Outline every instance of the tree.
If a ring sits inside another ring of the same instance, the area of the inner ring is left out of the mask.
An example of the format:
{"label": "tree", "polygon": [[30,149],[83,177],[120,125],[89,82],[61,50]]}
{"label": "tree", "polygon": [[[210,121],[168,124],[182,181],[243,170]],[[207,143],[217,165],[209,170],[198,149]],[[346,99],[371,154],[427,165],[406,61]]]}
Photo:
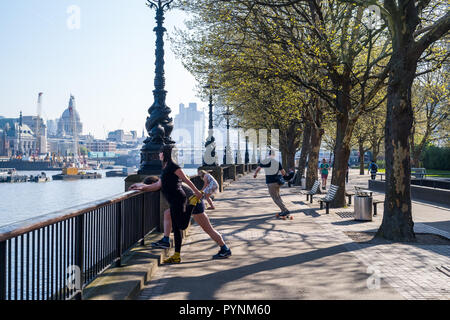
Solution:
{"label": "tree", "polygon": [[[384,87],[387,76],[385,66],[390,55],[389,39],[383,29],[373,30],[366,25],[364,10],[353,5],[331,0],[326,2],[310,1],[222,1],[220,2],[248,7],[247,19],[251,19],[254,26],[247,26],[261,31],[255,33],[264,45],[260,49],[270,57],[270,66],[277,70],[280,79],[293,82],[317,95],[335,114],[336,119],[335,158],[331,182],[339,187],[333,204],[334,208],[345,206],[345,178],[350,151],[350,143],[355,123],[359,117],[377,107],[370,104],[380,89]],[[273,51],[269,43],[281,46],[284,50],[284,55]],[[305,76],[305,70],[314,70]],[[233,13],[233,8],[228,9]]]}
{"label": "tree", "polygon": [[[413,111],[411,101],[412,86],[416,73],[418,64],[425,51],[447,34],[450,28],[450,12],[444,2],[428,0],[413,1],[409,0],[393,0],[375,1],[347,0],[360,6],[376,5],[380,9],[380,13],[388,26],[392,45],[392,53],[389,64],[386,69],[389,73],[387,97],[387,112],[385,130],[386,188],[383,221],[377,233],[378,236],[393,240],[414,240],[415,236],[413,228],[410,187],[411,181],[410,138],[413,121]],[[448,53],[443,53],[445,59]]]}
{"label": "tree", "polygon": [[411,137],[411,150],[412,166],[418,167],[424,150],[427,145],[435,141],[449,139],[449,134],[445,127],[449,124],[450,107],[448,102],[449,94],[449,89],[448,85],[449,75],[441,69],[434,72],[427,73],[417,78],[413,84],[412,93],[412,104],[414,116]]}
{"label": "tree", "polygon": [[354,143],[358,148],[359,153],[360,175],[364,175],[365,171],[365,166],[364,168],[365,163],[364,158],[366,152],[370,150],[369,143],[369,133],[372,129],[370,125],[367,121],[367,119],[360,118],[355,126],[353,139]]}

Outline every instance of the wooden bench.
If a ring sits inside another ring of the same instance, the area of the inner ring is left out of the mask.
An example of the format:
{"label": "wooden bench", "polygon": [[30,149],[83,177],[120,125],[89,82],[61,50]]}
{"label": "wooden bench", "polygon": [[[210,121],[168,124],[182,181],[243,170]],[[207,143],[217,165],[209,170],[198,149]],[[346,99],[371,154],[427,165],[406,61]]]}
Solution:
{"label": "wooden bench", "polygon": [[377,214],[377,204],[382,203],[384,203],[384,200],[373,199],[372,203],[374,211],[373,209],[373,216],[376,216]]}
{"label": "wooden bench", "polygon": [[355,195],[355,192],[350,191],[346,191],[345,196],[349,197],[348,198],[348,204],[351,205],[352,203],[351,199],[353,198],[351,197]]}
{"label": "wooden bench", "polygon": [[318,200],[320,204],[320,209],[323,209],[323,203],[327,204],[326,205],[326,214],[329,214],[329,205],[333,199],[334,199],[339,187],[334,185],[331,185],[329,190],[326,196]]}
{"label": "wooden bench", "polygon": [[320,182],[317,180],[316,180],[313,185],[311,189],[312,190],[310,190],[303,192],[302,193],[302,194],[306,194],[306,199],[308,202],[309,196],[310,198],[310,203],[314,202],[313,201],[313,195],[316,194],[320,186]]}
{"label": "wooden bench", "polygon": [[426,169],[424,168],[411,168],[411,176],[414,176],[416,178],[421,179],[425,177],[426,175]]}
{"label": "wooden bench", "polygon": [[383,180],[383,176],[385,176],[385,173],[378,173],[375,175],[379,175],[381,180],[382,182]]}

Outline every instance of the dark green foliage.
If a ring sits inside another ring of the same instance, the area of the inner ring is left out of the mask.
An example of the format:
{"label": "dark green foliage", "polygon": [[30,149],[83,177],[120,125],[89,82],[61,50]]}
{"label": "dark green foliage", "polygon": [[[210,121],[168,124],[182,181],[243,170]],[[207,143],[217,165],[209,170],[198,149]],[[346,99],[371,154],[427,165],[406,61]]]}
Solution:
{"label": "dark green foliage", "polygon": [[450,148],[441,148],[434,146],[430,146],[425,149],[423,157],[423,163],[424,167],[428,169],[445,170],[450,170]]}

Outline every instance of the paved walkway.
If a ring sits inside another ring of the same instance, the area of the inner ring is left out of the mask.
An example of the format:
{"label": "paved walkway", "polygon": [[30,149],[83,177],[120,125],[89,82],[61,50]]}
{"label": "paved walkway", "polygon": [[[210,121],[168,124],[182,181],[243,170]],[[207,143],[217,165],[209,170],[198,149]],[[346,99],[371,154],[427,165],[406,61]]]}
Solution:
{"label": "paved walkway", "polygon": [[[283,199],[293,213],[294,220],[286,221],[275,219],[277,208],[268,195],[263,175],[255,180],[248,174],[232,184],[216,198],[217,209],[210,214],[212,224],[223,234],[234,255],[228,260],[212,260],[211,256],[217,252],[218,248],[201,229],[198,225],[193,225],[182,249],[182,263],[178,265],[163,265],[141,293],[139,299],[294,299],[450,299],[450,272],[446,273],[445,267],[450,270],[450,245],[416,245],[381,242],[361,244],[353,241],[343,232],[376,230],[382,219],[382,205],[376,218],[371,222],[358,223],[351,218],[341,218],[336,212],[350,211],[354,208],[332,209],[329,215],[318,209],[317,201],[311,205],[305,202],[305,196],[299,194],[299,188],[282,188]],[[430,219],[431,225],[425,221],[416,223],[416,230],[422,232],[435,232],[450,238],[450,234],[438,222],[450,216],[448,208],[433,208],[432,212],[437,211],[441,216]],[[367,186],[367,176],[361,178],[352,172],[351,182]],[[425,219],[425,213],[420,213],[420,219]]]}

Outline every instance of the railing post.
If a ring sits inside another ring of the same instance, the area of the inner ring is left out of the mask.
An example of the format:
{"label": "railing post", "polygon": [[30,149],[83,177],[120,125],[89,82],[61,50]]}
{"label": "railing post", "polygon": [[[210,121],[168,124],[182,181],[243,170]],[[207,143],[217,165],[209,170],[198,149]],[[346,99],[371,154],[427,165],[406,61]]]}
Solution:
{"label": "railing post", "polygon": [[141,242],[141,246],[145,246],[145,239],[144,239],[146,234],[145,221],[146,208],[145,206],[146,202],[145,199],[146,194],[144,193],[142,193],[142,213],[141,211],[142,217],[142,225],[141,229],[142,235]]}
{"label": "railing post", "polygon": [[116,204],[117,219],[116,224],[117,230],[116,228],[117,244],[116,242],[117,258],[118,258],[115,265],[117,267],[121,267],[122,246],[122,201],[121,201]]}
{"label": "railing post", "polygon": [[6,268],[6,241],[2,241],[4,242],[0,242],[0,301],[2,301],[6,300],[6,283],[7,279]]}
{"label": "railing post", "polygon": [[84,236],[85,232],[84,223],[84,214],[75,217],[75,263],[80,273],[80,277],[79,288],[75,288],[80,291],[75,295],[75,300],[82,300],[82,293],[84,282],[84,273],[83,269],[84,261]]}

